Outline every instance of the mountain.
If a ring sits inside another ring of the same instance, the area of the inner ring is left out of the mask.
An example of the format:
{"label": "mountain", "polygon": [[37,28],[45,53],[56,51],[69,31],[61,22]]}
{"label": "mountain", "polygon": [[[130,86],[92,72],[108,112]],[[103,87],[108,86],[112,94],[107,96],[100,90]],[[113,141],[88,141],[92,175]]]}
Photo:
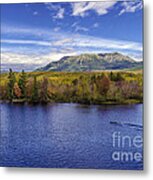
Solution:
{"label": "mountain", "polygon": [[142,68],[143,64],[143,62],[137,62],[133,59],[128,56],[123,55],[119,53],[108,53],[102,54],[83,54],[76,56],[66,56],[60,59],[59,61],[53,62],[50,63],[45,66],[35,70],[38,71],[66,71],[70,72],[79,71],[88,71],[105,70],[109,70],[134,69],[138,69]]}

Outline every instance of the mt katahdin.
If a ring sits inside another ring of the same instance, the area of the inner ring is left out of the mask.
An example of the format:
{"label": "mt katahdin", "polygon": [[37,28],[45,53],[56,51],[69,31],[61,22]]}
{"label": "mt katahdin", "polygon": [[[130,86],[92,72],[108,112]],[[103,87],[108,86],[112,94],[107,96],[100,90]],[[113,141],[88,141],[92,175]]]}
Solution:
{"label": "mt katahdin", "polygon": [[104,54],[83,54],[76,56],[66,56],[62,58],[58,61],[49,63],[49,64],[43,67],[36,69],[36,71],[63,71],[72,72],[89,71],[108,70],[113,70],[132,69],[141,69],[143,65],[143,62],[137,62],[133,59],[128,56],[123,55],[119,53],[106,53]]}

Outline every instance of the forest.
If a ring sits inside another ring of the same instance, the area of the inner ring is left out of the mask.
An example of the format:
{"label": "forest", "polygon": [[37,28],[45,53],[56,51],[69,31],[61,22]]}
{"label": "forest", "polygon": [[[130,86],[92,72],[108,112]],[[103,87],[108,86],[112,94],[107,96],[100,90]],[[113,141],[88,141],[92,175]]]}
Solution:
{"label": "forest", "polygon": [[88,72],[24,72],[24,69],[21,73],[14,72],[10,68],[9,73],[5,73],[1,74],[0,89],[0,98],[1,102],[6,101],[16,103],[51,103],[55,102],[70,103],[93,104],[121,104],[142,103],[143,99],[143,78],[141,70],[137,71],[110,71]]}

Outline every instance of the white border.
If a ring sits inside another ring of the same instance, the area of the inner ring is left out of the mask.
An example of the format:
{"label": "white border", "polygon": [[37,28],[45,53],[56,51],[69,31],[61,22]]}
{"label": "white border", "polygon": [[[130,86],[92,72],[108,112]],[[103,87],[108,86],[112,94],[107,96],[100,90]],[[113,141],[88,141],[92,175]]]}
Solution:
{"label": "white border", "polygon": [[[145,66],[145,75],[144,73],[145,81],[145,110],[144,116],[145,128],[145,169],[143,172],[135,171],[120,171],[98,170],[77,170],[65,169],[67,170],[61,169],[25,169],[19,168],[21,169],[13,168],[0,168],[0,180],[25,180],[29,179],[42,180],[42,178],[46,180],[52,180],[50,179],[56,180],[60,179],[65,180],[77,180],[86,179],[90,180],[92,179],[101,180],[106,177],[109,180],[113,179],[122,180],[129,180],[129,178],[136,180],[147,179],[153,179],[153,139],[152,141],[153,135],[153,104],[152,106],[153,100],[153,22],[153,5],[152,0],[145,0],[145,19],[144,17],[145,22],[144,27],[145,25],[145,41],[144,45],[145,51],[145,60],[144,58]],[[7,3],[30,2],[30,0],[1,0],[0,3]],[[46,0],[34,0],[31,2],[49,2],[49,0],[45,1]],[[58,0],[52,0],[52,2],[56,2]],[[60,0],[61,2],[65,0]],[[70,2],[74,1],[76,0],[72,0]],[[78,0],[76,1],[82,1]]]}
{"label": "white border", "polygon": [[[82,2],[83,0],[32,0],[34,1],[28,0],[1,0],[0,3],[0,4],[7,3],[22,3],[20,2],[25,3],[29,3],[38,2],[36,3],[41,2],[80,2],[78,1]],[[99,2],[104,1],[115,1],[113,0],[84,0],[84,1],[88,2],[86,1],[101,1]],[[117,0],[120,1],[142,1],[140,0]]]}

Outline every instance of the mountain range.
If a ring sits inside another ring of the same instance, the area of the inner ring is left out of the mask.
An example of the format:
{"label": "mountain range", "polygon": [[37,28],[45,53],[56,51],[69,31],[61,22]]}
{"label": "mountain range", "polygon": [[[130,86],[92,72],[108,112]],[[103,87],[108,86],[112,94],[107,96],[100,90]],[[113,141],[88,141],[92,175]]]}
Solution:
{"label": "mountain range", "polygon": [[58,61],[54,62],[51,62],[45,66],[40,68],[36,69],[36,71],[61,71],[74,72],[89,71],[108,70],[113,70],[132,69],[140,69],[143,67],[143,63],[142,61],[140,62],[135,61],[134,59],[128,56],[126,56],[120,53],[114,52],[116,53],[109,53],[89,54],[83,54],[75,56],[65,56]]}

